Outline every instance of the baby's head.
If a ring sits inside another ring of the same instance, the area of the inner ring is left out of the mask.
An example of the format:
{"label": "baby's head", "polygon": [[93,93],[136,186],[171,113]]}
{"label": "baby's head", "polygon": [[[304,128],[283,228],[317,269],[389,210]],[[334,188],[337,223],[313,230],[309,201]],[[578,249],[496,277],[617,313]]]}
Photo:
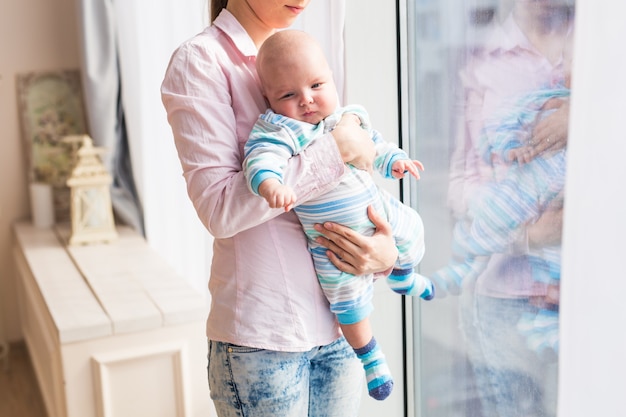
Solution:
{"label": "baby's head", "polygon": [[291,118],[313,124],[317,124],[336,110],[338,103],[337,93],[331,70],[320,46],[314,38],[304,32],[296,30],[284,30],[276,33],[267,39],[262,45],[258,53],[256,65],[262,86],[263,92],[273,111]]}

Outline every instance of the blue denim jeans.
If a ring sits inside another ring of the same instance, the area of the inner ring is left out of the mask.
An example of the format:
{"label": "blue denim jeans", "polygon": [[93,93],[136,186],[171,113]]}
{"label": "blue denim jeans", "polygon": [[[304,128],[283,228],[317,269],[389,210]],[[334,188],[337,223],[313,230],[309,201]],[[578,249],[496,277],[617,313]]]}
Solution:
{"label": "blue denim jeans", "polygon": [[352,349],[343,337],[326,346],[317,347],[306,352],[279,352],[245,347],[209,340],[208,373],[210,393],[219,417],[343,417],[358,416],[360,400],[365,378],[363,370]]}
{"label": "blue denim jeans", "polygon": [[523,312],[533,312],[537,309],[526,299],[506,299],[467,294],[461,297],[461,321],[470,360],[472,364],[483,409],[482,415],[488,417],[552,417],[556,415],[557,361],[540,357],[526,345],[526,339],[521,335],[516,326]]}

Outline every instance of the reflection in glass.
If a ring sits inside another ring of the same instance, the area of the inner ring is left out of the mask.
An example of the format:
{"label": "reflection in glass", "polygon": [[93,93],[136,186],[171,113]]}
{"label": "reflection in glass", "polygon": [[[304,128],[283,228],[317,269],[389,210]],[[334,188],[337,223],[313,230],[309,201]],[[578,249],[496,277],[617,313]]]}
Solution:
{"label": "reflection in glass", "polygon": [[570,89],[571,47],[574,17],[573,0],[467,0],[460,2],[445,0],[421,0],[409,3],[409,144],[405,147],[427,167],[417,187],[410,194],[411,200],[424,218],[428,251],[420,270],[436,282],[438,297],[416,310],[416,360],[418,416],[539,417],[556,415],[561,226],[563,209]]}

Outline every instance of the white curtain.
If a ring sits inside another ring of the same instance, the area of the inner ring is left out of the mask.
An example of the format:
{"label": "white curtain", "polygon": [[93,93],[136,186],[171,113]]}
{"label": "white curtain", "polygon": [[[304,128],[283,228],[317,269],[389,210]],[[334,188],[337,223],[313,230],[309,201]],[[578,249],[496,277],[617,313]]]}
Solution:
{"label": "white curtain", "polygon": [[115,1],[115,10],[122,91],[126,123],[131,150],[136,184],[143,206],[145,231],[148,242],[183,276],[199,291],[206,293],[206,278],[211,255],[211,242],[208,234],[198,219],[186,193],[186,189],[172,136],[160,98],[160,85],[171,54],[180,43],[202,30],[208,21],[208,5],[206,0],[153,0],[149,2],[134,0]]}
{"label": "white curtain", "polygon": [[[187,195],[171,132],[160,98],[160,86],[171,54],[178,45],[202,30],[208,23],[209,9],[207,0],[153,0],[149,2],[136,0],[113,1],[101,0],[79,0],[84,38],[90,40],[84,44],[90,58],[82,72],[95,74],[91,78],[92,97],[104,96],[108,100],[88,100],[88,107],[92,105],[94,117],[107,125],[103,130],[111,131],[113,125],[119,125],[118,111],[112,106],[117,81],[121,84],[121,98],[132,164],[133,177],[141,204],[146,237],[150,244],[183,276],[198,290],[207,294],[207,282],[212,254],[212,238],[199,221]],[[322,44],[328,56],[340,89],[343,85],[343,28],[345,0],[315,0],[296,23],[295,27],[313,34]],[[111,138],[105,146],[114,148],[116,140]]]}
{"label": "white curtain", "polygon": [[78,26],[81,33],[80,40],[82,48],[82,77],[87,116],[89,124],[89,132],[96,145],[107,149],[102,161],[112,174],[114,181],[111,188],[113,204],[117,217],[138,230],[143,232],[143,219],[140,200],[135,185],[131,161],[122,100],[117,48],[116,12],[112,2],[100,0],[78,0],[77,5]]}

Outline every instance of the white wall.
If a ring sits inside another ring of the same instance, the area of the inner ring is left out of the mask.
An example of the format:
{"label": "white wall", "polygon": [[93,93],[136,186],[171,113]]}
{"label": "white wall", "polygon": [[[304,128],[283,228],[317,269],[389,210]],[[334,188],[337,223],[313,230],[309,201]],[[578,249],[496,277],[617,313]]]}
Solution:
{"label": "white wall", "polygon": [[589,416],[620,417],[626,415],[623,396],[626,391],[626,332],[624,325],[626,317],[624,263],[626,248],[626,183],[626,132],[624,128],[626,87],[626,57],[623,52],[626,29],[622,19],[626,14],[626,5],[622,2],[590,0],[577,0],[576,33],[574,57],[570,138],[568,149],[568,171],[564,228],[563,265],[561,303],[561,341],[559,401],[558,417],[585,417]]}
{"label": "white wall", "polygon": [[0,161],[0,318],[4,317],[6,334],[11,341],[21,339],[17,314],[15,279],[16,274],[11,255],[12,235],[11,226],[14,221],[30,217],[30,212],[27,188],[25,160],[18,116],[15,79],[18,73],[27,72],[79,68],[78,45],[76,35],[74,0],[2,0],[0,16],[0,125],[2,129]]}

